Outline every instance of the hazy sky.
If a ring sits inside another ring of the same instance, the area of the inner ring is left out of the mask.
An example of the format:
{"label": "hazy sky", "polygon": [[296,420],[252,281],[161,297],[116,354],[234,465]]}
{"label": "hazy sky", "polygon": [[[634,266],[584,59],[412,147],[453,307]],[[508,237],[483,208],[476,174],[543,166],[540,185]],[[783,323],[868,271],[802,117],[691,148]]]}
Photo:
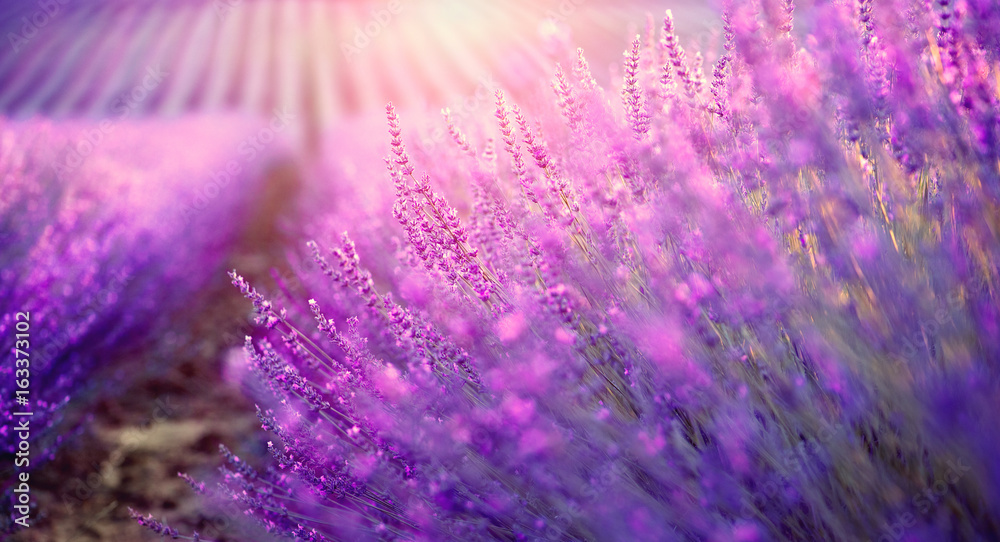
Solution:
{"label": "hazy sky", "polygon": [[353,113],[371,111],[391,100],[403,108],[436,107],[470,96],[485,86],[502,86],[515,92],[536,86],[550,77],[564,39],[585,48],[598,81],[606,82],[612,65],[619,63],[631,32],[644,31],[647,12],[655,15],[657,28],[665,7],[673,5],[679,30],[689,43],[709,43],[718,31],[714,16],[698,2],[566,0],[548,2],[467,0],[383,0],[371,2],[320,0],[192,0],[177,2],[142,0],[79,2],[74,0],[16,1],[0,7],[0,24],[5,38],[0,51],[0,113],[15,117],[32,116],[105,118],[127,107],[131,113],[173,116],[186,112],[230,110],[270,113],[276,106],[305,112],[322,126]]}

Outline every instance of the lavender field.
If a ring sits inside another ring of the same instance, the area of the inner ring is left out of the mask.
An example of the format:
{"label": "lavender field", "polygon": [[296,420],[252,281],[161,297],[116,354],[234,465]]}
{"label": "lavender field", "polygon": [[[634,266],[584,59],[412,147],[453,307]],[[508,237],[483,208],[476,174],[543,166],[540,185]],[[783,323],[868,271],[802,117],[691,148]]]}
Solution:
{"label": "lavender field", "polygon": [[160,2],[121,0],[96,8],[56,0],[6,9],[12,54],[0,58],[0,361],[2,536],[15,541],[159,540],[232,541],[912,541],[1000,541],[1000,124],[1000,4],[993,0],[722,0],[710,2],[510,2],[259,0],[184,3],[171,14]]}

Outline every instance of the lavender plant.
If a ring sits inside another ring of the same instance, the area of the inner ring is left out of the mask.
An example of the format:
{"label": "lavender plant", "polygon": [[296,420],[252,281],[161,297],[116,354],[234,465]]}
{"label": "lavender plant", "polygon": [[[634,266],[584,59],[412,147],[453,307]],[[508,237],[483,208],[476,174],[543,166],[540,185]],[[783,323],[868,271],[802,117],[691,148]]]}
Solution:
{"label": "lavender plant", "polygon": [[620,99],[596,85],[582,52],[555,74],[553,104],[528,112],[496,95],[495,128],[447,126],[456,145],[410,150],[397,112],[387,106],[391,153],[384,164],[394,192],[391,217],[344,215],[328,218],[329,229],[352,225],[339,239],[307,245],[323,274],[299,276],[310,297],[279,308],[234,271],[232,281],[252,301],[265,336],[246,340],[246,359],[273,397],[261,397],[258,412],[274,462],[260,471],[224,449],[227,466],[215,498],[234,500],[273,534],[296,540],[975,540],[1000,538],[998,434],[995,421],[1000,341],[997,282],[1000,245],[997,29],[982,22],[983,2],[799,2],[763,0],[727,3],[722,51],[688,55],[675,34],[669,10],[658,35],[637,38],[626,51]]}
{"label": "lavender plant", "polygon": [[[96,149],[91,144],[88,162],[62,177],[53,165],[63,164],[63,153],[78,148],[86,135],[86,126],[53,124],[36,120],[18,122],[0,120],[0,327],[0,342],[5,358],[0,370],[0,428],[4,473],[0,487],[3,498],[0,532],[16,531],[37,516],[37,511],[14,513],[15,496],[10,492],[28,475],[28,486],[41,490],[31,475],[89,426],[88,406],[103,394],[116,394],[138,378],[166,373],[165,347],[175,352],[182,342],[170,339],[183,329],[195,293],[205,290],[226,262],[227,249],[235,240],[241,199],[235,191],[212,213],[188,222],[161,203],[168,200],[147,197],[158,190],[180,192],[190,175],[150,166],[156,161],[141,155],[174,144],[176,132],[165,126],[153,133],[140,126],[121,126]],[[29,332],[16,326],[18,313],[28,314]],[[136,357],[144,361],[142,368],[128,367]],[[210,163],[187,164],[193,170],[205,168]],[[30,417],[18,417],[13,412],[32,412]],[[30,430],[19,425],[27,420]]]}

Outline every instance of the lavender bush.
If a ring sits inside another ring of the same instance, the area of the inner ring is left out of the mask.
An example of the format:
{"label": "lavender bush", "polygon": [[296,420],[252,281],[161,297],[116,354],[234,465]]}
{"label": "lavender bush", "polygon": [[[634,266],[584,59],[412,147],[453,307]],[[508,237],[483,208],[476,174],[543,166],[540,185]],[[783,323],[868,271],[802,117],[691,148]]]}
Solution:
{"label": "lavender bush", "polygon": [[[0,345],[6,357],[0,369],[0,433],[3,437],[2,519],[0,531],[18,530],[12,508],[19,473],[30,474],[53,458],[59,448],[87,429],[88,406],[101,396],[114,396],[137,379],[166,372],[171,367],[167,352],[176,352],[184,343],[177,338],[190,314],[194,293],[205,290],[227,263],[228,249],[235,242],[243,197],[234,190],[209,213],[190,220],[162,203],[176,200],[191,181],[205,177],[215,159],[189,152],[189,163],[167,167],[154,167],[160,157],[146,156],[177,144],[178,131],[162,125],[155,132],[140,124],[119,127],[97,147],[85,138],[96,129],[84,124],[52,124],[36,120],[19,122],[0,120],[0,321]],[[87,161],[60,173],[66,154],[88,148]],[[29,336],[19,343],[16,313],[29,314]],[[19,431],[15,412],[32,412],[29,431]],[[23,352],[24,365],[14,363],[15,347]],[[28,403],[16,406],[15,390],[20,390]],[[16,384],[24,378],[30,383],[26,394]],[[18,474],[10,475],[18,453]],[[143,361],[140,367],[131,366],[136,359]],[[28,485],[41,490],[31,478]]]}
{"label": "lavender bush", "polygon": [[[323,275],[303,273],[297,279],[309,294],[278,308],[234,271],[233,282],[253,302],[264,336],[246,340],[246,359],[274,397],[260,397],[259,415],[275,462],[260,471],[226,450],[225,478],[213,498],[235,501],[275,535],[298,540],[979,540],[1000,538],[998,427],[989,414],[998,407],[1000,200],[998,97],[997,7],[987,1],[804,2],[735,0],[724,9],[724,47],[717,53],[684,51],[668,11],[659,35],[638,36],[626,52],[618,95],[598,87],[582,53],[554,75],[554,102],[523,110],[498,94],[492,123],[464,128],[447,123],[455,145],[411,150],[395,109],[387,107],[391,150],[385,166],[395,195],[389,218],[344,210],[326,219],[328,233],[349,224],[349,233],[308,245]],[[177,533],[147,518],[160,532]]]}

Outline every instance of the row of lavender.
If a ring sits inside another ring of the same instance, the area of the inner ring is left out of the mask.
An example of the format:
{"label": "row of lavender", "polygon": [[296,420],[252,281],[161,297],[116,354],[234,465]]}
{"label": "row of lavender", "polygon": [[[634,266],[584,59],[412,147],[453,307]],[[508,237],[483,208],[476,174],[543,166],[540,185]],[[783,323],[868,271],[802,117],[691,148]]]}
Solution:
{"label": "row of lavender", "polygon": [[[523,111],[498,93],[494,123],[461,127],[448,123],[455,144],[408,150],[397,113],[388,107],[391,154],[381,175],[396,189],[390,217],[341,211],[309,246],[322,273],[301,273],[294,288],[307,291],[278,308],[234,272],[233,281],[253,302],[270,339],[246,340],[247,361],[274,395],[257,398],[275,464],[259,472],[225,450],[229,466],[218,490],[195,483],[197,491],[236,502],[274,534],[299,540],[949,540],[1000,538],[1000,432],[995,421],[1000,353],[1000,149],[998,111],[1000,8],[982,0],[818,2],[736,1],[726,8],[724,43],[707,78],[698,56],[683,51],[668,13],[661,30],[636,39],[626,54],[620,99],[597,86],[582,53],[554,78],[555,100]],[[149,518],[140,520],[162,533],[178,533]],[[354,183],[373,183],[375,172],[359,172]]]}
{"label": "row of lavender", "polygon": [[[187,212],[177,203],[191,199],[229,148],[235,154],[237,129],[221,135],[208,126],[131,123],[53,123],[40,120],[16,121],[0,120],[0,338],[4,358],[0,368],[0,427],[2,467],[0,533],[32,525],[44,511],[38,508],[38,482],[32,476],[90,425],[89,407],[100,397],[113,397],[138,380],[166,373],[187,343],[180,333],[202,291],[224,272],[229,249],[235,241],[244,198],[238,190],[228,190],[200,212]],[[184,161],[173,157],[193,128],[214,142],[186,152]],[[26,418],[14,412],[31,412]]]}

